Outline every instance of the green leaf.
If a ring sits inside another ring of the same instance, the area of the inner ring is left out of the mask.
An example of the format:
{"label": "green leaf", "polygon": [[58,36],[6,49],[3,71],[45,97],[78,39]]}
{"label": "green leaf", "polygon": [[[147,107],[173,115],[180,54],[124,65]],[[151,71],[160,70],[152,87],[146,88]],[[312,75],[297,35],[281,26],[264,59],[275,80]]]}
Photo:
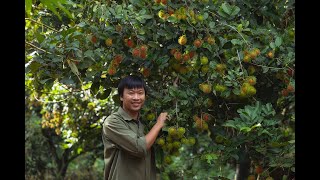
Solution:
{"label": "green leaf", "polygon": [[49,80],[53,78],[48,78],[40,81],[41,84],[44,84]]}
{"label": "green leaf", "polygon": [[54,57],[53,59],[52,57],[52,62],[62,62],[63,61],[63,57]]}
{"label": "green leaf", "polygon": [[249,112],[242,112],[244,113],[240,113],[239,115],[242,121],[247,122],[249,122],[251,125],[251,118],[249,114],[247,113]]}
{"label": "green leaf", "polygon": [[80,42],[77,40],[76,40],[72,42],[71,45],[76,48],[79,48],[80,46]]}
{"label": "green leaf", "polygon": [[235,121],[231,120],[229,120],[224,124],[222,125],[226,127],[230,127],[236,129],[238,128],[235,126]]}
{"label": "green leaf", "polygon": [[240,90],[238,89],[233,89],[232,91],[235,95],[239,95],[240,94]]}
{"label": "green leaf", "polygon": [[116,15],[116,14],[113,8],[111,7],[106,9],[109,10],[112,15]]}
{"label": "green leaf", "polygon": [[258,134],[259,136],[263,134],[266,134],[270,136],[274,136],[267,130],[265,129],[261,131],[260,130]]}
{"label": "green leaf", "polygon": [[90,128],[93,128],[97,126],[97,123],[94,123],[90,125]]}
{"label": "green leaf", "polygon": [[220,8],[220,9],[224,10],[222,12],[226,13],[228,16],[233,16],[237,15],[240,11],[240,8],[234,5],[232,6],[228,3],[223,3]]}
{"label": "green leaf", "polygon": [[233,6],[231,12],[230,16],[234,16],[238,14],[240,12],[240,8],[236,6]]}
{"label": "green leaf", "polygon": [[178,96],[179,95],[177,91],[177,88],[174,86],[169,86],[169,90],[168,88],[169,92],[169,94],[174,97]]}
{"label": "green leaf", "polygon": [[41,68],[41,64],[39,62],[33,61],[32,61],[27,68],[30,69],[31,74],[32,73],[36,73],[38,70],[40,66]]}
{"label": "green leaf", "polygon": [[69,148],[69,144],[64,143],[63,145],[62,143],[62,149],[68,149]]}
{"label": "green leaf", "polygon": [[248,21],[246,21],[245,27],[248,27],[250,22]]}
{"label": "green leaf", "polygon": [[231,154],[230,156],[234,158],[236,158],[234,159],[238,161],[239,160],[239,156],[236,154]]}
{"label": "green leaf", "polygon": [[268,72],[270,68],[268,67],[262,67],[263,71],[263,73],[264,73]]}
{"label": "green leaf", "polygon": [[58,8],[62,10],[62,11],[66,13],[69,18],[73,18],[73,16],[71,14],[63,5],[64,4],[69,3],[65,0],[41,0],[41,3],[44,5],[56,15],[57,15],[60,20],[62,20],[62,18],[56,9]]}
{"label": "green leaf", "polygon": [[173,16],[171,16],[167,19],[168,21],[169,22],[174,23],[178,22],[177,18]]}
{"label": "green leaf", "polygon": [[74,63],[73,61],[69,60],[67,60],[69,66],[74,74],[78,76],[80,74],[77,67]]}
{"label": "green leaf", "polygon": [[173,99],[169,96],[164,96],[164,98],[162,98],[162,102],[165,103],[166,103],[172,100]]}
{"label": "green leaf", "polygon": [[264,115],[268,116],[269,115],[275,115],[275,112],[273,108],[272,109],[272,104],[269,103],[267,104],[266,105],[261,108],[263,109],[261,109],[264,114]]}
{"label": "green leaf", "polygon": [[296,143],[295,142],[294,138],[293,140],[288,141],[288,143],[292,144]]}
{"label": "green leaf", "polygon": [[148,15],[142,15],[135,18],[141,23],[145,23],[146,21],[146,19],[150,19],[154,16]]}
{"label": "green leaf", "polygon": [[152,41],[149,41],[148,44],[149,46],[154,48],[158,48],[159,46],[156,42]]}
{"label": "green leaf", "polygon": [[215,22],[210,22],[209,25],[209,26],[212,30],[215,26]]}
{"label": "green leaf", "polygon": [[158,34],[162,36],[166,36],[166,31],[162,30],[164,29],[160,29],[157,31],[157,35]]}
{"label": "green leaf", "polygon": [[237,26],[237,29],[240,33],[243,29],[243,26],[244,25],[240,24]]}
{"label": "green leaf", "polygon": [[64,12],[67,14],[68,18],[72,19],[73,17],[71,13],[59,2],[59,0],[57,2],[57,7],[58,7]]}
{"label": "green leaf", "polygon": [[232,39],[231,42],[233,45],[238,45],[236,44],[241,45],[244,43],[240,40],[238,39]]}
{"label": "green leaf", "polygon": [[282,38],[281,37],[277,37],[275,41],[275,45],[276,47],[280,47],[282,43]]}
{"label": "green leaf", "polygon": [[280,121],[279,121],[272,119],[267,119],[269,120],[264,120],[265,124],[265,126],[273,126],[277,124],[279,124]]}
{"label": "green leaf", "polygon": [[230,5],[227,3],[223,3],[221,6],[222,10],[227,14],[230,15],[231,14]]}
{"label": "green leaf", "polygon": [[154,17],[151,15],[145,15],[147,14],[140,16],[141,17],[144,19],[152,19]]}
{"label": "green leaf", "polygon": [[241,126],[240,131],[249,132],[251,131],[251,128],[249,127],[242,127]]}
{"label": "green leaf", "polygon": [[29,17],[31,13],[32,5],[32,0],[25,0],[25,7],[27,16]]}
{"label": "green leaf", "polygon": [[79,25],[77,26],[82,28],[86,26],[86,23],[84,22],[82,22],[78,24]]}
{"label": "green leaf", "polygon": [[121,5],[117,5],[115,8],[116,15],[117,14],[122,14],[122,6]]}
{"label": "green leaf", "polygon": [[79,147],[77,150],[77,154],[80,154],[83,150],[83,149]]}
{"label": "green leaf", "polygon": [[94,61],[95,61],[93,57],[94,57],[94,54],[92,50],[88,50],[84,52],[84,57],[87,57]]}
{"label": "green leaf", "polygon": [[203,15],[203,19],[206,20],[208,17],[209,15],[206,11]]}
{"label": "green leaf", "polygon": [[[138,31],[139,35],[143,35],[145,34],[145,33],[144,29],[139,29],[139,33]],[[143,40],[147,39],[143,36],[142,37],[144,38],[140,38]],[[140,37],[141,36],[139,36],[139,37]]]}
{"label": "green leaf", "polygon": [[41,0],[41,3],[54,13],[59,19],[59,20],[63,20],[62,19],[59,13],[57,12],[56,7],[57,6],[54,6],[50,0]]}
{"label": "green leaf", "polygon": [[181,100],[180,103],[181,101],[181,105],[187,105],[188,104],[188,100]]}
{"label": "green leaf", "polygon": [[272,49],[276,49],[274,48],[276,47],[274,42],[270,42],[270,45],[269,45]]}
{"label": "green leaf", "polygon": [[169,56],[165,55],[166,56],[159,57],[156,61],[157,64],[162,65],[160,67],[165,65],[170,58]]}
{"label": "green leaf", "polygon": [[139,14],[145,14],[146,12],[146,10],[145,9],[141,9],[139,12]]}
{"label": "green leaf", "polygon": [[39,43],[41,44],[45,38],[45,36],[37,32],[36,31],[35,35]]}
{"label": "green leaf", "polygon": [[208,154],[206,154],[204,155],[204,159],[208,160],[207,161],[207,163],[211,164],[213,160],[219,159],[218,158],[218,156],[216,154],[212,153]]}
{"label": "green leaf", "polygon": [[74,80],[68,77],[64,77],[64,78],[60,80],[60,83],[71,86],[72,85],[74,85],[76,83],[73,81]]}
{"label": "green leaf", "polygon": [[230,16],[221,9],[223,8],[220,8],[218,12],[219,15],[225,18],[229,17]]}

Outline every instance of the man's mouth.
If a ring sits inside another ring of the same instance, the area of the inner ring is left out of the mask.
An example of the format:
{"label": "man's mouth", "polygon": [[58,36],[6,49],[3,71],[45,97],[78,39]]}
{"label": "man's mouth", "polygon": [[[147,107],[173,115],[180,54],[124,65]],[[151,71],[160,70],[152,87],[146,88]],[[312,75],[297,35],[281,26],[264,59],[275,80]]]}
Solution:
{"label": "man's mouth", "polygon": [[136,106],[140,106],[142,104],[140,103],[132,103],[132,105]]}

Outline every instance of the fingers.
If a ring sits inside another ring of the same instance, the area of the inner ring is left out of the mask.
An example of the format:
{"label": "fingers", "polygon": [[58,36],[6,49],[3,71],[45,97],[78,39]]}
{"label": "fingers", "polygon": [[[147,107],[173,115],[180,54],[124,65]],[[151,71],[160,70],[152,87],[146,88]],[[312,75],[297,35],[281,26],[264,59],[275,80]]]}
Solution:
{"label": "fingers", "polygon": [[166,112],[164,112],[165,118],[165,120],[170,120],[171,118],[171,116]]}
{"label": "fingers", "polygon": [[166,112],[162,112],[159,116],[160,119],[167,120],[169,117],[168,113]]}

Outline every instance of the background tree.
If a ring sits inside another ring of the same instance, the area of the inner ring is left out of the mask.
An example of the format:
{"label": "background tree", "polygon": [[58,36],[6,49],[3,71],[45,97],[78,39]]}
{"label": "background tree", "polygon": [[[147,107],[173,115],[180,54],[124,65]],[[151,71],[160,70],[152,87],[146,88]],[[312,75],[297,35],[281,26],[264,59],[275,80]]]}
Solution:
{"label": "background tree", "polygon": [[54,137],[51,147],[59,143],[59,153],[53,147],[52,154],[56,153],[57,172],[64,178],[69,163],[83,152],[102,152],[100,139],[101,127],[104,118],[113,111],[114,105],[119,105],[119,97],[115,90],[120,79],[130,73],[143,76],[150,91],[142,114],[149,129],[155,122],[155,118],[163,110],[169,111],[171,118],[157,140],[157,165],[163,178],[176,178],[180,177],[193,178],[215,177],[240,179],[256,177],[261,179],[294,177],[294,114],[295,57],[294,22],[294,1],[228,1],[212,0],[182,1],[178,0],[164,1],[128,0],[130,1],[55,1],[56,11],[60,16],[53,15],[45,1],[28,6],[26,16],[26,86],[30,93],[30,97],[42,102],[41,107],[43,135],[49,139]]}

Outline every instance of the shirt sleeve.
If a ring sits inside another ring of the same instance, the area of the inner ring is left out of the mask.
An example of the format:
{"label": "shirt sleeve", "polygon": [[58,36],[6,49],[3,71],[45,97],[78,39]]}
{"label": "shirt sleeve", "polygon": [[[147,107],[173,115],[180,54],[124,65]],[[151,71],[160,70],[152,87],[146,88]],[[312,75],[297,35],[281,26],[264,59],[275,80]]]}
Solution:
{"label": "shirt sleeve", "polygon": [[111,118],[107,118],[103,126],[103,131],[105,134],[107,138],[108,138],[119,146],[124,150],[135,156],[140,157],[144,157],[147,155],[146,142],[145,136],[139,137],[138,138],[137,134],[130,129],[120,120],[114,117],[109,117]]}

